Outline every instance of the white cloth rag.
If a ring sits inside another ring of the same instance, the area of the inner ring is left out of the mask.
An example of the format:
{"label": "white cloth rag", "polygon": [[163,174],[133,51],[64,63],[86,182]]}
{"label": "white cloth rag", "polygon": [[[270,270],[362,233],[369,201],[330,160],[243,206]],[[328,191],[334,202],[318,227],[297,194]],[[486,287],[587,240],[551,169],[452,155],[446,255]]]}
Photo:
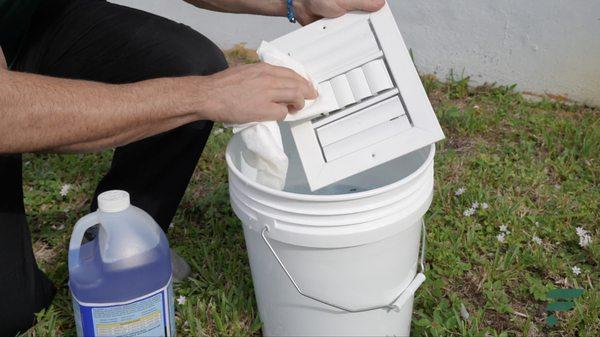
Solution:
{"label": "white cloth rag", "polygon": [[[289,162],[283,146],[279,127],[276,121],[258,122],[239,125],[227,125],[233,128],[233,133],[239,133],[242,143],[242,159],[241,168],[242,174],[255,182],[274,189],[283,190],[285,184]],[[257,52],[261,60],[266,63],[277,66],[289,68],[308,80],[312,82],[303,65],[267,42],[263,41]],[[320,98],[316,100],[307,100],[303,111],[313,105],[318,111],[311,111],[311,115],[327,112],[333,110],[328,104],[322,104]],[[317,89],[317,84],[313,84]]]}

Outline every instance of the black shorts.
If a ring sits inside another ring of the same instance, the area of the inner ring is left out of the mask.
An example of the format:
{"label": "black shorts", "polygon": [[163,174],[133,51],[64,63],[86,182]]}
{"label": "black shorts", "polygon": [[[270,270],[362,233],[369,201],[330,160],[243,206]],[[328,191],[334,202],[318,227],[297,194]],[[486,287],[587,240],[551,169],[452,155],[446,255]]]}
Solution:
{"label": "black shorts", "polygon": [[[33,26],[28,33],[27,42],[13,65],[13,70],[58,77],[89,80],[110,83],[129,83],[153,78],[211,74],[225,69],[227,65],[222,52],[207,38],[188,27],[148,13],[99,0],[62,0],[58,2],[46,1],[52,6],[38,11]],[[90,196],[92,210],[96,209],[95,199],[98,194],[108,189],[125,189],[131,194],[132,203],[148,212],[165,231],[175,213],[212,128],[211,121],[199,121],[116,149],[111,167],[99,184],[94,196]],[[50,305],[56,290],[49,279],[38,269],[32,252],[30,235],[24,210],[21,171],[21,154],[4,155],[0,154],[0,257],[0,336],[13,336],[28,329],[34,322],[34,313]],[[67,285],[61,284],[63,291]]]}

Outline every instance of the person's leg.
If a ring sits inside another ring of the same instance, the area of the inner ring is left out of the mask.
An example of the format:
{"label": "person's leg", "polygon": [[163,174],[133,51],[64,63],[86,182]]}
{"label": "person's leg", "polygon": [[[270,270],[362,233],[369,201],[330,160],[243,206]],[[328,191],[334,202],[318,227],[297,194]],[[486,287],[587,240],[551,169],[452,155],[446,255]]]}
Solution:
{"label": "person's leg", "polygon": [[[15,336],[28,330],[35,323],[35,313],[49,306],[55,295],[56,289],[46,275],[38,268],[32,248],[32,244],[29,229],[27,224],[23,200],[21,154],[0,154],[0,298],[0,336]],[[51,18],[70,0],[55,0],[50,9],[44,12],[46,18]]]}
{"label": "person's leg", "polygon": [[[65,7],[52,6],[53,16],[42,10],[38,15],[37,24],[30,30],[28,43],[17,60],[15,70],[68,78],[84,79],[112,83],[126,83],[159,77],[195,75],[206,75],[225,69],[227,64],[220,50],[205,37],[187,27],[147,13],[96,0],[73,1]],[[212,122],[201,121],[116,149],[111,169],[99,184],[96,194],[107,189],[119,188],[130,192],[134,204],[150,213],[165,231],[174,214],[210,133]],[[0,224],[3,230],[0,240],[0,327],[0,336],[13,335],[28,328],[34,322],[34,313],[49,305],[54,295],[54,289],[45,275],[37,268],[25,219],[22,197],[20,156],[0,156]]]}
{"label": "person's leg", "polygon": [[[210,40],[188,27],[148,13],[102,1],[86,1],[74,2],[58,20],[45,27],[36,27],[41,37],[33,40],[18,66],[45,75],[91,80],[109,83],[126,83],[160,77],[172,77],[192,75],[208,75],[225,69],[227,64],[222,53]],[[96,196],[101,192],[112,189],[122,189],[131,193],[132,203],[148,212],[158,223],[166,231],[174,215],[210,133],[212,122],[200,121],[116,149],[110,170],[98,185],[91,209],[96,209]]]}
{"label": "person's leg", "polygon": [[38,269],[33,252],[29,231],[26,220],[23,199],[21,167],[21,155],[0,155],[0,227],[2,231],[0,235],[0,336],[14,336],[18,333],[26,331],[35,321],[34,314],[49,305],[55,294],[55,289],[47,277]]}

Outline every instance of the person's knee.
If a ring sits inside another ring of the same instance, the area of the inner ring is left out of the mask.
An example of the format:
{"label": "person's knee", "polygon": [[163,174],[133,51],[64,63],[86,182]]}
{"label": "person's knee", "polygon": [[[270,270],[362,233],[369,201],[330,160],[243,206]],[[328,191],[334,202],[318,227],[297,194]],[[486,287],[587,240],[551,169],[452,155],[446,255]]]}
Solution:
{"label": "person's knee", "polygon": [[224,53],[210,40],[201,34],[188,27],[180,24],[178,28],[179,32],[172,42],[172,50],[169,52],[174,54],[174,66],[178,72],[177,76],[200,75],[210,75],[227,69],[228,65]]}
{"label": "person's knee", "polygon": [[210,75],[224,70],[228,68],[228,64],[225,56],[222,50],[215,45],[212,41],[206,39],[210,44],[201,43],[196,46],[192,46],[192,52],[200,52],[204,54],[203,58],[197,59],[190,56],[192,63],[191,69],[194,73],[191,75]]}

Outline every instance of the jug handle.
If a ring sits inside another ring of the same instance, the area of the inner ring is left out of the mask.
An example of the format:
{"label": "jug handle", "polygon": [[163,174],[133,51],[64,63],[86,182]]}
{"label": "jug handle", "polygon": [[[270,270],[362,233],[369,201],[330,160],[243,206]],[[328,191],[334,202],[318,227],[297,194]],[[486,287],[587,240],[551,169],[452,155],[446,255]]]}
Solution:
{"label": "jug handle", "polygon": [[99,218],[97,212],[94,212],[87,215],[82,218],[75,224],[71,237],[69,246],[68,263],[69,269],[73,269],[78,267],[80,263],[79,253],[79,249],[84,235],[87,229],[99,223]]}

